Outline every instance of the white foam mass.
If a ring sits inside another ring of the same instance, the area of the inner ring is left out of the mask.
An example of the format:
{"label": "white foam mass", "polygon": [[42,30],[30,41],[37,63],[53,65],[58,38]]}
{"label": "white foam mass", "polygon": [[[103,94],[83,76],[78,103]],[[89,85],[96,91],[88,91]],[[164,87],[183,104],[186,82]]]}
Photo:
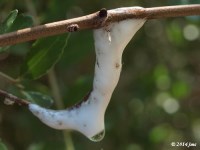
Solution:
{"label": "white foam mass", "polygon": [[[146,20],[144,19],[130,19],[122,21],[113,23],[105,27],[98,29],[94,29],[94,36],[96,57],[95,72],[93,84],[93,89],[90,94],[87,100],[82,102],[79,104],[65,110],[52,110],[43,108],[35,104],[29,104],[29,108],[32,113],[37,117],[45,124],[53,128],[58,129],[69,129],[78,131],[85,135],[86,137],[91,138],[104,130],[104,115],[109,102],[113,92],[118,82],[120,75],[122,64],[121,65],[122,54],[126,46],[134,35],[142,26]],[[122,11],[127,9],[125,8],[122,8],[114,10],[109,11]]]}

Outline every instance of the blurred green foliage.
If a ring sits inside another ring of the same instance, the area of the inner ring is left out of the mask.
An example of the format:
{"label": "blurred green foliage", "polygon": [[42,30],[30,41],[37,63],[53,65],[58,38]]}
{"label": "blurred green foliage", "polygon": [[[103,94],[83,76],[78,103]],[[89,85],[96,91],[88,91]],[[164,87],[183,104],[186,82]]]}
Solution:
{"label": "blurred green foliage", "polygon": [[[105,117],[106,135],[102,142],[96,143],[91,142],[78,132],[71,132],[72,139],[75,149],[80,150],[86,150],[90,149],[99,150],[154,150],[183,149],[183,147],[171,147],[170,142],[196,142],[198,146],[200,142],[200,96],[199,92],[200,86],[200,58],[200,17],[182,17],[148,21],[132,40],[127,47],[123,56],[123,69],[119,83],[113,95]],[[41,39],[32,47],[33,42],[28,42],[4,48],[4,52],[0,52],[0,71],[16,79],[20,79],[14,85],[0,75],[0,89],[4,89],[22,98],[27,98],[44,106],[48,106],[52,105],[50,96],[54,98],[54,103],[53,108],[56,108],[58,101],[58,97],[55,92],[53,79],[56,79],[61,97],[61,101],[65,107],[72,105],[82,99],[87,92],[91,91],[95,58],[92,32],[88,30],[71,34],[66,47],[65,43],[68,35],[63,35]],[[200,0],[168,0],[164,1],[148,0],[137,0],[133,1],[123,0],[115,1],[111,0],[105,1],[78,0],[74,1],[65,1],[59,2],[55,0],[40,1],[40,0],[14,0],[8,1],[4,0],[0,0],[0,18],[4,29],[0,29],[1,33],[40,24],[71,18],[88,14],[98,10],[104,7],[110,9],[119,7],[132,6],[154,7],[158,6],[200,3]],[[0,138],[4,143],[0,142],[0,149],[6,149],[5,145],[11,150],[61,150],[65,149],[66,145],[65,139],[61,131],[54,130],[44,125],[37,119],[25,108],[17,106],[9,107],[0,102]],[[28,76],[22,76],[20,75],[28,71]],[[53,66],[53,71],[45,73]],[[38,61],[37,66],[32,63]],[[37,100],[41,98],[41,102]]]}
{"label": "blurred green foliage", "polygon": [[0,150],[7,150],[7,148],[3,142],[1,140],[0,142]]}

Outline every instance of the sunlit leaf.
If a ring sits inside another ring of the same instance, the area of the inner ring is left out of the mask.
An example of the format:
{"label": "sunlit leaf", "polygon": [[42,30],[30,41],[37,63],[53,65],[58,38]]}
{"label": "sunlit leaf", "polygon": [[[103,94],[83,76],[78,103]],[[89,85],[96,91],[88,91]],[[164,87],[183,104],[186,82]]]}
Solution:
{"label": "sunlit leaf", "polygon": [[[2,34],[8,32],[9,30],[16,18],[18,13],[18,10],[14,10],[12,11],[11,11],[4,21],[0,24],[0,34]],[[5,46],[7,47],[0,47],[0,52],[3,52],[7,50],[10,46]]]}
{"label": "sunlit leaf", "polygon": [[43,94],[39,92],[29,91],[23,91],[23,94],[27,100],[31,102],[39,105],[45,107],[49,107],[53,104],[53,100],[50,96],[46,95]]}
{"label": "sunlit leaf", "polygon": [[[10,32],[25,28],[30,27],[33,25],[33,21],[32,17],[25,15],[22,14],[17,16],[18,11],[17,10],[13,10],[15,11],[12,11],[6,19],[7,22],[4,21],[2,25],[0,27],[0,33],[2,34],[8,32]],[[0,47],[0,52],[4,52],[8,50],[10,47],[11,46],[7,46],[5,47]]]}
{"label": "sunlit leaf", "polygon": [[33,26],[33,21],[32,17],[28,15],[27,15],[22,14],[18,15],[16,19],[8,31],[10,32],[25,28]]}
{"label": "sunlit leaf", "polygon": [[5,33],[7,32],[12,25],[16,18],[18,13],[18,10],[15,10],[11,11],[4,21],[2,23],[0,26],[0,34]]}
{"label": "sunlit leaf", "polygon": [[40,39],[36,41],[33,45],[26,59],[21,68],[21,77],[32,79],[36,79],[39,78],[48,72],[58,61],[62,55],[67,45],[67,42],[69,38],[69,35],[61,35],[63,36],[55,37],[49,37],[44,39]]}

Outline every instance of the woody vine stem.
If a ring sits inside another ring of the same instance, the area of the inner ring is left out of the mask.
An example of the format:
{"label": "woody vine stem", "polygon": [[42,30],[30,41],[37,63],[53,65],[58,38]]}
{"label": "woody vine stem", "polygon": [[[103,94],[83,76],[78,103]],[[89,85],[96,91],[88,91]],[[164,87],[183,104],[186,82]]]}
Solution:
{"label": "woody vine stem", "polygon": [[189,16],[196,15],[200,15],[200,4],[196,4],[194,5],[189,5],[169,6],[157,7],[149,8],[131,9],[127,9],[127,11],[119,13],[114,12],[103,9],[95,13],[80,17],[61,21],[46,24],[29,28],[24,29],[9,33],[1,35],[0,36],[0,47],[10,45],[33,40],[44,37],[60,34],[73,31],[88,29],[93,29],[102,27],[112,22],[116,22],[132,18],[146,18],[147,20],[152,19],[159,19],[171,17]]}

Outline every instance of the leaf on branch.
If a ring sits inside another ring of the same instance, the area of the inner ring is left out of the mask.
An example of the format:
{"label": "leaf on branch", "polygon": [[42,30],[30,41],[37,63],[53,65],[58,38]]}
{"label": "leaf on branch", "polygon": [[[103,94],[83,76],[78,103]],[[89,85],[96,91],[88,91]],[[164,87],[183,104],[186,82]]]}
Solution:
{"label": "leaf on branch", "polygon": [[12,25],[16,18],[18,13],[18,10],[14,10],[12,11],[11,11],[4,21],[2,23],[0,26],[0,34],[6,33]]}
{"label": "leaf on branch", "polygon": [[69,35],[66,34],[58,37],[49,37],[44,39],[40,39],[35,42],[30,50],[26,59],[21,68],[21,77],[31,79],[37,79],[39,78],[48,72],[58,61],[61,57],[63,53],[65,48],[66,48],[68,39],[69,39]]}
{"label": "leaf on branch", "polygon": [[33,20],[31,16],[23,14],[19,14],[21,15],[18,15],[16,19],[12,25],[9,29],[8,31],[11,32],[21,29],[33,26]]}
{"label": "leaf on branch", "polygon": [[23,91],[23,95],[24,95],[26,99],[33,103],[37,104],[43,107],[48,107],[52,106],[53,102],[53,100],[50,96],[46,95],[43,94],[39,92],[29,91]]}
{"label": "leaf on branch", "polygon": [[[14,10],[10,12],[10,13],[0,26],[0,34],[4,34],[5,33],[14,31],[25,28],[30,27],[33,25],[33,20],[31,16],[25,15],[24,14],[18,15],[18,10]],[[7,51],[11,46],[8,46],[4,47],[0,47],[0,53],[3,52]]]}
{"label": "leaf on branch", "polygon": [[[16,18],[18,13],[18,10],[14,10],[12,11],[11,11],[4,21],[0,24],[0,34],[3,34],[9,31],[9,30]],[[5,46],[7,47],[0,47],[0,52],[6,51],[10,46]]]}

